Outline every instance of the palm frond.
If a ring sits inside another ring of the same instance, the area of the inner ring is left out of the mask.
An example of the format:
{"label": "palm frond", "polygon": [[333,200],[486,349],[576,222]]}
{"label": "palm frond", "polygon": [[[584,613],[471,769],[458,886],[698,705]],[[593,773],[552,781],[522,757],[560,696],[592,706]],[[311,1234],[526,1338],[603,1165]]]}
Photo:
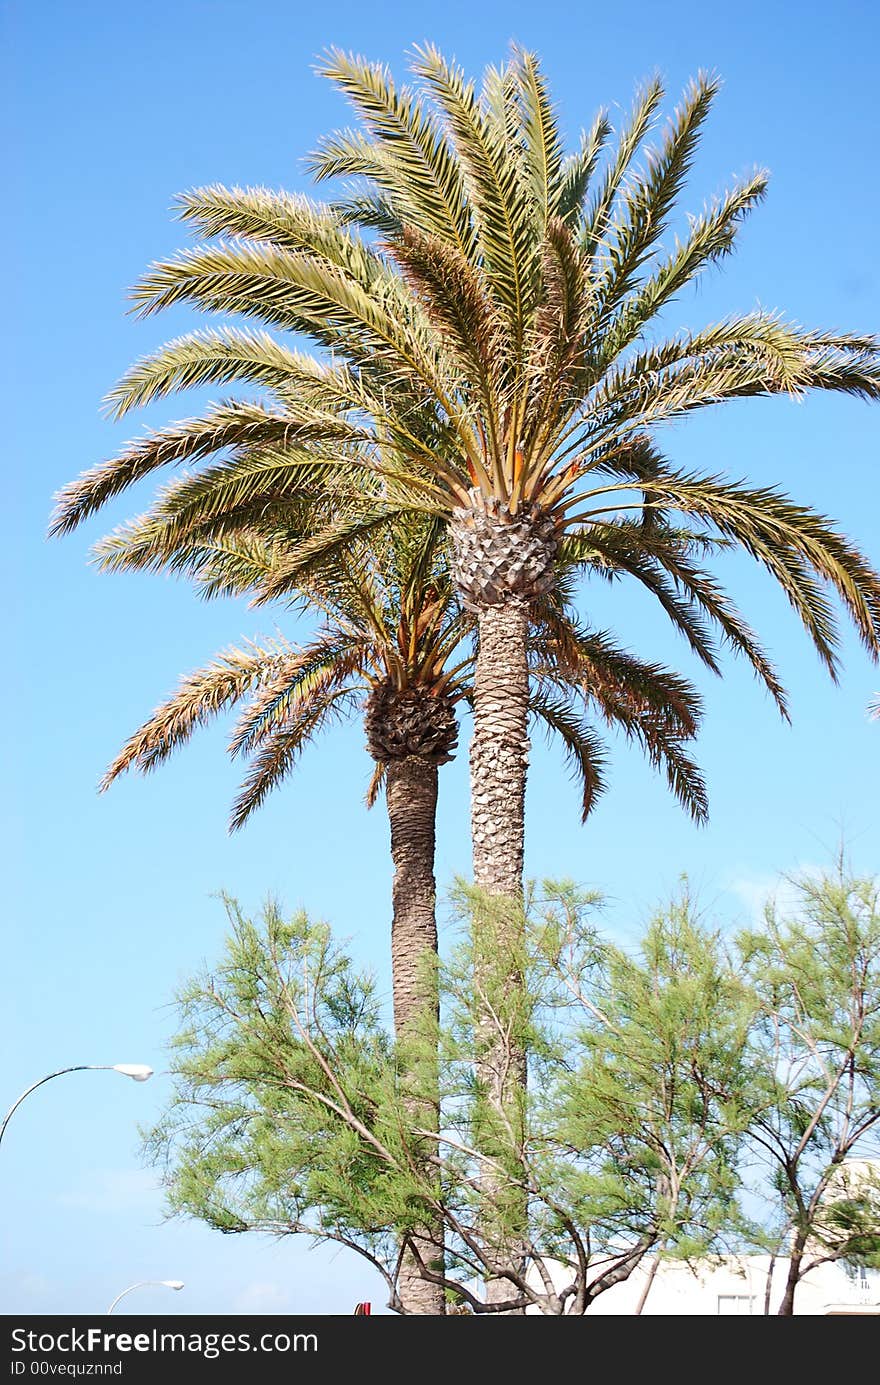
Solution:
{"label": "palm frond", "polygon": [[300,753],[330,722],[344,716],[354,698],[347,689],[337,689],[312,706],[301,716],[279,727],[268,737],[255,757],[234,802],[230,819],[230,831],[239,830],[272,792],[292,770]]}
{"label": "palm frond", "polygon": [[289,549],[269,578],[262,583],[255,596],[253,604],[259,605],[294,592],[308,582],[309,576],[335,560],[339,554],[352,546],[353,541],[367,539],[377,531],[388,529],[403,513],[398,509],[388,507],[378,512],[343,517]]}
{"label": "palm frond", "polygon": [[203,416],[150,432],[130,445],[118,456],[87,471],[57,494],[49,531],[52,536],[70,532],[114,496],[160,467],[170,464],[199,460],[225,448],[279,443],[283,446],[317,437],[333,442],[350,438],[355,430],[336,419],[297,418],[272,411],[257,402],[230,401],[213,407]]}
{"label": "palm frond", "polygon": [[249,644],[246,648],[231,647],[206,666],[182,678],[176,692],[156,709],[152,715],[127,742],[106,771],[100,786],[103,792],[121,774],[132,767],[144,774],[169,758],[175,750],[188,741],[195,730],[241,700],[262,679],[282,665],[290,656],[290,650],[283,644],[274,642],[266,644]]}
{"label": "palm frond", "polygon": [[584,716],[578,713],[574,699],[563,694],[554,694],[540,687],[533,687],[530,691],[529,702],[530,712],[543,724],[550,734],[559,736],[581,791],[582,821],[586,819],[605,787],[604,770],[606,757],[603,745]]}
{"label": "palm frond", "polygon": [[95,546],[95,553],[103,570],[160,570],[165,566],[179,568],[183,550],[254,526],[270,524],[279,511],[288,518],[290,533],[295,533],[296,506],[302,505],[313,530],[316,523],[322,530],[320,502],[334,476],[345,467],[342,461],[291,447],[287,451],[259,448],[198,472],[178,478],[159,492],[154,508],[136,520],[125,523]]}
{"label": "palm frond", "polygon": [[386,775],[387,765],[384,761],[375,764],[365,797],[365,803],[368,809],[374,806],[384,786]]}
{"label": "palm frond", "polygon": [[331,207],[301,196],[265,188],[247,188],[214,185],[188,191],[175,199],[181,219],[196,226],[201,234],[208,237],[233,237],[237,241],[264,243],[280,250],[313,256],[332,265],[365,287],[386,282],[387,272],[381,260],[361,238],[341,226]]}
{"label": "palm frond", "polygon": [[424,109],[418,97],[407,89],[397,90],[387,68],[333,48],[319,69],[345,93],[373,135],[374,143],[346,135],[324,142],[310,167],[319,179],[330,177],[366,177],[391,197],[391,205],[406,210],[410,224],[454,243],[468,260],[473,256],[474,239],[467,196],[460,168],[435,117]]}
{"label": "palm frond", "polygon": [[612,572],[629,574],[647,588],[657,599],[677,630],[684,636],[693,652],[713,673],[720,674],[717,652],[710,630],[695,603],[681,595],[653,557],[616,543],[616,534],[608,533],[596,524],[583,531],[567,534],[560,544],[559,555],[560,563],[566,566],[584,564],[591,569],[601,571],[603,567]]}
{"label": "palm frond", "polygon": [[379,375],[386,387],[406,388],[420,395],[427,388],[455,416],[448,381],[453,372],[443,366],[439,345],[421,320],[416,302],[406,293],[402,281],[376,259],[368,280],[363,282],[326,260],[293,254],[267,243],[222,243],[179,254],[175,259],[154,265],[132,293],[141,317],[184,301],[204,310],[255,317],[270,324],[305,334],[363,368]]}
{"label": "palm frond", "polygon": [[866,650],[876,659],[880,656],[880,578],[856,546],[839,533],[830,520],[810,508],[797,504],[776,488],[754,488],[719,478],[680,473],[644,482],[645,492],[683,513],[699,515],[752,556],[772,574],[792,604],[832,676],[836,676],[836,629],[832,610],[812,577],[813,573],[833,587],[852,620]]}
{"label": "palm frond", "polygon": [[300,407],[305,403],[327,416],[343,410],[355,411],[361,403],[353,382],[344,368],[328,366],[303,353],[291,350],[267,334],[225,327],[215,331],[197,331],[169,342],[155,353],[134,363],[105,398],[114,419],[173,392],[210,384],[226,384],[239,381],[285,391],[295,389]]}
{"label": "palm frond", "polygon": [[580,146],[577,152],[564,159],[560,172],[560,191],[557,206],[557,214],[570,225],[576,225],[603,149],[612,132],[612,128],[607,112],[603,109],[598,112],[589,131],[582,132]]}
{"label": "palm frond", "polygon": [[422,78],[446,118],[474,208],[474,219],[484,266],[497,300],[508,311],[515,353],[519,350],[537,287],[537,270],[535,224],[519,188],[518,163],[506,156],[505,148],[475,94],[473,84],[465,81],[462,70],[448,63],[438,49],[428,45],[416,49],[415,71]]}
{"label": "palm frond", "polygon": [[306,648],[291,650],[288,658],[268,668],[253,696],[233,728],[228,747],[231,756],[249,755],[280,728],[308,716],[314,707],[322,706],[330,693],[340,689],[352,691],[351,680],[363,667],[365,642],[362,636],[344,628],[324,629]]}
{"label": "palm frond", "polygon": [[601,274],[600,296],[606,316],[626,295],[636,282],[642,266],[662,236],[669,216],[693,162],[701,131],[718,88],[718,82],[702,74],[691,85],[682,104],[675,113],[660,150],[647,155],[647,172],[637,179],[623,199],[619,214],[610,225],[597,261]]}
{"label": "palm frond", "polygon": [[[695,688],[684,679],[659,665],[646,664],[618,647],[606,632],[583,631],[571,625],[566,633],[559,622],[549,621],[533,643],[533,678],[537,698],[557,709],[567,706],[569,718],[577,718],[578,705],[598,712],[608,725],[622,731],[628,739],[637,741],[655,769],[664,771],[667,783],[683,807],[700,823],[707,821],[708,805],[705,782],[698,767],[684,749],[684,743],[697,735],[702,711],[701,700]],[[565,651],[561,666],[555,654],[560,647]]]}
{"label": "palm frond", "polygon": [[661,82],[655,77],[638,91],[628,122],[619,134],[615,156],[606,171],[602,184],[583,212],[579,228],[585,255],[591,260],[605,243],[614,204],[639,148],[650,129],[664,94]]}
{"label": "palm frond", "polygon": [[602,351],[602,360],[608,364],[635,338],[645,324],[655,317],[668,302],[705,269],[732,252],[739,227],[747,215],[765,197],[768,179],[764,172],[759,172],[727,192],[720,201],[692,222],[687,236],[682,242],[676,238],[673,250],[652,272],[648,280],[624,306],[619,317],[610,327]]}
{"label": "palm frond", "polygon": [[520,95],[522,116],[521,123],[530,193],[540,212],[539,227],[545,229],[550,219],[557,215],[563,188],[562,171],[563,151],[558,118],[551,99],[547,82],[536,55],[528,51],[516,50],[513,74]]}
{"label": "palm frond", "polygon": [[736,653],[746,658],[757,676],[771,694],[782,716],[788,719],[786,693],[776,671],[755,635],[715,578],[693,563],[689,553],[695,539],[689,533],[683,544],[666,525],[653,534],[646,534],[642,525],[632,521],[623,521],[612,525],[597,524],[590,532],[607,559],[616,553],[620,565],[640,579],[647,560],[648,587],[653,590],[652,579],[659,567],[679,591],[717,627],[723,640]]}
{"label": "palm frond", "polygon": [[412,227],[406,227],[400,239],[387,247],[415,294],[423,299],[426,313],[461,372],[478,390],[483,414],[490,419],[498,416],[500,399],[499,384],[507,363],[507,337],[496,309],[486,291],[484,280],[459,251],[436,237],[426,236]]}

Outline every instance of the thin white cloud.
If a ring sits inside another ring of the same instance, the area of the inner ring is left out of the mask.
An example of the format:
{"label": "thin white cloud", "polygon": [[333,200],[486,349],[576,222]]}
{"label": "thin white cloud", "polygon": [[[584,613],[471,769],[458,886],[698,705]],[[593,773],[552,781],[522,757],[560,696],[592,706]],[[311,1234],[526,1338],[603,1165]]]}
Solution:
{"label": "thin white cloud", "polygon": [[802,863],[786,877],[776,874],[753,872],[738,873],[727,878],[723,886],[727,893],[740,900],[745,907],[749,924],[758,925],[763,921],[766,905],[772,900],[779,915],[784,917],[796,911],[799,899],[799,895],[795,881],[801,877],[816,877],[821,875],[823,868],[811,863]]}

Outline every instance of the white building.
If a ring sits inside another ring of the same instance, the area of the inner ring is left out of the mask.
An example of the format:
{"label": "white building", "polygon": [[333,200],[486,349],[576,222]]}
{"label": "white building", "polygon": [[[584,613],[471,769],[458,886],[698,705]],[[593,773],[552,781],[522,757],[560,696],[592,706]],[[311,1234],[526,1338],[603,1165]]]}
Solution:
{"label": "white building", "polygon": [[[703,1262],[694,1270],[684,1263],[665,1259],[658,1268],[643,1309],[643,1315],[711,1316],[716,1315],[763,1315],[770,1259],[767,1255],[750,1255]],[[839,1262],[820,1266],[809,1273],[796,1288],[794,1311],[796,1315],[880,1315],[880,1272],[848,1267]],[[628,1280],[602,1293],[589,1309],[589,1315],[634,1315],[654,1259],[647,1257]],[[778,1259],[774,1265],[770,1294],[769,1313],[776,1314],[788,1273],[788,1259]]]}

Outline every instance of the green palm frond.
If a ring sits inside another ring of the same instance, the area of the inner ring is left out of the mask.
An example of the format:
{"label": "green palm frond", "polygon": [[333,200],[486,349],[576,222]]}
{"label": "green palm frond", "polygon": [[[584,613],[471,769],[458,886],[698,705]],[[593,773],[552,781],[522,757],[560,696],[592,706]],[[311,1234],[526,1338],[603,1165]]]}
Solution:
{"label": "green palm frond", "polygon": [[[682,539],[666,525],[649,536],[639,522],[623,520],[613,524],[598,524],[565,540],[562,551],[566,561],[594,568],[599,560],[611,570],[629,574],[652,592],[704,662],[715,672],[720,672],[713,647],[705,648],[705,624],[691,624],[700,612],[720,633],[722,640],[751,663],[754,672],[771,694],[782,716],[788,716],[785,690],[773,666],[757,639],[719,583],[691,560],[690,552],[703,538],[687,531]],[[706,536],[711,547],[714,537]]]}
{"label": "green palm frond", "polygon": [[161,570],[164,566],[177,567],[180,549],[257,525],[267,525],[280,513],[287,516],[290,534],[296,533],[297,507],[305,507],[312,525],[303,532],[312,534],[324,507],[308,503],[313,497],[318,503],[326,494],[335,472],[347,469],[347,462],[291,447],[287,450],[255,449],[228,461],[179,478],[160,490],[153,508],[134,522],[128,522],[94,547],[103,570]]}
{"label": "green palm frond", "polygon": [[557,214],[567,223],[576,225],[604,147],[612,132],[612,127],[606,110],[599,110],[589,131],[582,132],[579,150],[564,159],[560,171],[560,189],[557,206]]}
{"label": "green palm frond", "polygon": [[628,299],[620,314],[608,331],[607,341],[603,344],[603,361],[610,363],[663,307],[704,270],[732,252],[739,226],[748,214],[765,197],[768,179],[764,172],[758,172],[746,181],[730,190],[713,206],[692,222],[687,237],[682,241],[676,240],[672,252],[656,267],[637,293]]}
{"label": "green palm frond", "polygon": [[239,830],[263,803],[271,791],[277,787],[291,771],[299,755],[331,723],[341,719],[350,711],[353,699],[352,693],[344,688],[327,693],[325,697],[312,703],[298,716],[277,728],[268,736],[255,756],[234,802],[230,819],[230,831]]}
{"label": "green palm frond", "polygon": [[799,398],[809,388],[832,388],[868,399],[880,399],[880,352],[870,338],[840,338],[831,344],[819,334],[805,332],[772,314],[756,313],[743,318],[726,321],[692,335],[685,334],[644,350],[617,367],[607,370],[585,404],[592,418],[607,419],[606,427],[617,428],[624,422],[634,431],[728,400],[785,393]]}
{"label": "green palm frond", "polygon": [[469,195],[473,202],[480,254],[495,298],[508,311],[515,354],[520,348],[529,311],[533,305],[537,287],[537,267],[534,222],[517,191],[519,164],[505,156],[505,147],[476,96],[472,83],[466,81],[461,69],[449,63],[434,46],[417,47],[414,70],[422,78],[448,122]]}
{"label": "green palm frond", "polygon": [[562,171],[564,156],[557,115],[550,96],[548,84],[535,54],[527,51],[515,51],[513,74],[521,99],[521,121],[529,192],[539,210],[539,228],[545,228],[551,217],[557,216],[563,191]]}
{"label": "green palm frond", "polygon": [[50,526],[50,535],[68,533],[120,492],[160,467],[199,460],[230,446],[264,446],[270,443],[290,446],[317,437],[331,442],[348,440],[356,430],[336,419],[323,420],[314,416],[301,418],[272,411],[256,402],[231,401],[212,407],[204,416],[148,433],[144,438],[132,443],[118,456],[84,473],[56,495],[56,506]]}
{"label": "green palm frond", "polygon": [[192,190],[175,198],[180,218],[193,226],[205,237],[232,237],[237,241],[263,243],[290,252],[313,256],[332,265],[367,288],[387,281],[387,271],[382,261],[360,237],[341,227],[331,208],[304,197],[265,188],[244,188],[213,185]]}
{"label": "green palm frond", "polygon": [[101,791],[106,790],[119,775],[133,767],[144,774],[169,758],[173,752],[190,739],[194,731],[240,700],[262,680],[282,667],[291,657],[291,650],[284,644],[272,642],[260,644],[252,643],[243,648],[231,647],[206,666],[182,678],[176,692],[155,710],[152,715],[127,742],[107,770],[101,782]]}
{"label": "green palm frond", "polygon": [[880,654],[880,579],[858,549],[836,530],[830,520],[808,508],[796,504],[774,487],[755,488],[713,477],[676,473],[642,482],[645,492],[666,506],[709,521],[722,535],[730,538],[766,568],[782,588],[799,617],[832,676],[836,676],[836,625],[831,607],[813,578],[813,573],[833,587],[852,620],[867,650],[876,657]]}
{"label": "green palm frond", "polygon": [[348,135],[325,141],[309,165],[319,179],[334,177],[369,177],[390,199],[391,206],[401,209],[410,223],[428,233],[437,234],[457,245],[466,258],[472,258],[474,238],[464,178],[438,121],[409,89],[397,90],[387,68],[333,48],[319,69],[345,93],[373,136],[372,142]]}
{"label": "green palm frond", "polygon": [[691,815],[695,822],[703,826],[709,819],[709,803],[705,780],[697,764],[687,753],[678,739],[660,734],[653,738],[651,759],[655,767],[664,769],[668,787],[678,801]]}
{"label": "green palm frond", "polygon": [[698,732],[702,716],[702,701],[696,689],[685,679],[660,665],[646,663],[618,644],[607,631],[586,630],[569,619],[555,617],[548,611],[533,634],[530,643],[530,655],[536,677],[558,684],[560,689],[574,687],[594,704],[609,725],[618,722],[629,735],[648,720],[681,738],[694,738]]}
{"label": "green palm frond", "polygon": [[380,388],[408,390],[417,396],[428,389],[453,419],[457,418],[450,381],[455,377],[401,280],[382,265],[382,279],[356,279],[334,264],[316,257],[299,256],[263,242],[241,243],[235,241],[180,253],[175,259],[155,265],[134,289],[133,298],[142,317],[184,301],[204,310],[259,318],[265,323],[309,335],[321,345],[339,353],[378,380]]}
{"label": "green palm frond", "polygon": [[585,564],[592,570],[626,573],[634,577],[655,596],[676,629],[684,636],[693,652],[713,673],[720,674],[717,652],[710,627],[696,603],[680,593],[661,565],[651,555],[636,551],[628,545],[618,542],[614,526],[609,526],[610,534],[594,525],[580,533],[568,533],[560,545],[560,562],[564,565]]}
{"label": "green palm frond", "polygon": [[254,695],[234,726],[228,747],[230,755],[249,755],[281,727],[307,716],[312,708],[323,704],[329,694],[341,689],[352,691],[351,681],[363,668],[365,653],[365,639],[342,628],[325,630],[309,646],[291,652],[289,659],[267,670]]}
{"label": "green palm frond", "polygon": [[404,516],[413,512],[389,507],[375,513],[345,517],[329,524],[318,533],[290,547],[269,577],[262,583],[255,596],[254,604],[260,604],[294,593],[308,583],[310,572],[322,570],[328,562],[334,560],[351,548],[353,540],[365,541],[378,531],[387,529]]}
{"label": "green palm frond", "polygon": [[664,95],[663,87],[658,78],[654,78],[638,91],[628,122],[619,133],[615,157],[607,169],[602,183],[583,212],[580,224],[580,233],[585,254],[590,261],[605,244],[615,201],[639,149],[650,129]]}
{"label": "green palm frond", "polygon": [[210,384],[226,384],[240,381],[274,390],[296,391],[296,397],[327,417],[342,411],[355,412],[359,402],[353,381],[344,368],[328,366],[305,354],[289,349],[265,332],[249,332],[227,327],[213,331],[197,331],[169,342],[157,352],[136,362],[105,398],[114,419],[173,392]]}
{"label": "green palm frond", "polygon": [[706,787],[701,772],[683,746],[697,735],[702,715],[702,701],[691,683],[658,664],[647,664],[620,648],[607,632],[585,630],[549,609],[542,611],[542,622],[531,638],[532,678],[539,695],[556,707],[559,702],[576,704],[600,715],[608,726],[622,731],[628,740],[637,742],[655,769],[664,771],[670,790],[697,822],[706,822],[709,813]]}
{"label": "green palm frond", "polygon": [[193,581],[197,593],[205,599],[240,596],[249,593],[270,577],[286,548],[285,540],[268,538],[253,530],[242,529],[225,536],[220,536],[204,542],[181,545],[165,565],[169,571],[185,574]]}
{"label": "green palm frond", "polygon": [[619,214],[610,224],[603,245],[596,258],[601,278],[599,293],[605,317],[637,284],[641,268],[663,234],[670,214],[693,162],[701,130],[718,89],[718,82],[702,74],[691,85],[671,122],[660,151],[647,153],[647,172],[635,180],[623,198]]}
{"label": "green palm frond", "polygon": [[461,373],[478,390],[484,415],[490,422],[490,450],[496,465],[500,462],[498,430],[495,422],[501,410],[504,376],[509,372],[508,339],[494,304],[487,294],[484,281],[461,254],[435,237],[428,237],[408,226],[399,240],[388,248],[411,287],[426,298],[426,312],[445,348]]}
{"label": "green palm frond", "polygon": [[545,727],[550,735],[559,737],[581,792],[582,821],[585,821],[605,787],[604,770],[606,759],[604,747],[583,712],[578,709],[575,699],[571,695],[546,690],[539,685],[531,688],[529,700],[530,711]]}
{"label": "green palm frond", "polygon": [[[462,663],[455,654],[469,626],[459,615],[445,559],[445,527],[435,519],[409,518],[390,526],[387,515],[374,533],[367,533],[361,517],[354,511],[350,519],[361,528],[337,554],[328,545],[319,553],[313,524],[302,531],[313,535],[310,559],[301,566],[294,595],[298,603],[324,615],[323,628],[302,648],[279,638],[227,649],[208,665],[183,679],[179,688],[130,739],[107,773],[104,788],[126,769],[151,770],[189,740],[196,728],[234,707],[240,709],[228,747],[230,754],[248,756],[251,766],[233,811],[233,826],[239,826],[294,765],[299,753],[329,720],[348,714],[361,704],[369,688],[389,678],[400,691],[416,685],[443,692],[454,701],[463,696]],[[202,589],[252,595],[276,576],[295,550],[293,531],[280,521],[275,528],[233,529],[224,537],[180,542],[163,565],[185,571]],[[121,554],[142,540],[149,549],[149,525],[144,538],[129,531],[118,539]],[[382,785],[374,776],[373,798]]]}

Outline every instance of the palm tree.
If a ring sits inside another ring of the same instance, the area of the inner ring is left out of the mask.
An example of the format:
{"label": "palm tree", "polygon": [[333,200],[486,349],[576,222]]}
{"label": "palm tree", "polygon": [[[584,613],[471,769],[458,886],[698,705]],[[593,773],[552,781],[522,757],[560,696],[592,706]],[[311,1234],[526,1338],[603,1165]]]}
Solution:
{"label": "palm tree", "polygon": [[[295,590],[303,567],[414,510],[436,516],[452,534],[457,591],[479,626],[471,752],[474,876],[478,887],[503,898],[518,899],[522,882],[529,687],[529,616],[569,561],[631,574],[650,589],[708,659],[705,616],[749,659],[783,710],[784,695],[774,671],[708,570],[661,536],[675,514],[746,551],[780,583],[832,677],[837,671],[837,633],[825,585],[835,591],[872,657],[880,652],[880,579],[856,547],[825,518],[778,491],[677,468],[656,443],[657,426],[726,400],[831,389],[875,400],[880,394],[880,358],[874,337],[806,330],[761,311],[655,341],[651,329],[674,296],[732,250],[740,223],[766,192],[763,173],[744,179],[693,220],[682,238],[669,240],[671,221],[717,87],[708,77],[692,83],[655,147],[647,146],[664,94],[656,80],[642,90],[616,138],[603,111],[567,156],[545,79],[534,56],[517,50],[504,66],[487,71],[481,93],[434,48],[425,47],[414,59],[415,88],[396,88],[386,68],[335,52],[324,69],[354,104],[362,127],[327,139],[312,162],[316,177],[347,180],[341,199],[330,206],[260,189],[204,188],[183,196],[180,213],[210,242],[150,270],[134,294],[143,315],[184,301],[218,315],[242,315],[307,338],[329,358],[306,357],[267,334],[228,328],[188,335],[134,366],[110,397],[118,414],[186,386],[237,381],[266,388],[269,401],[227,400],[197,417],[147,435],[61,492],[54,530],[69,530],[130,484],[163,465],[228,455],[178,482],[129,538],[145,564],[168,558],[192,530],[216,532],[276,505],[325,494],[361,466],[382,477],[382,499],[301,538],[263,590],[267,599]],[[493,1098],[502,1110],[524,1080],[524,1066],[513,1064]]]}
{"label": "palm tree", "polygon": [[[193,523],[238,521],[254,503],[313,495],[351,462],[347,448],[385,478],[384,503],[325,532],[323,553],[414,508],[441,516],[453,532],[458,592],[477,618],[480,634],[473,749],[476,882],[494,891],[516,895],[521,877],[527,675],[527,612],[554,581],[559,558],[590,558],[633,573],[667,602],[703,607],[734,645],[743,645],[718,586],[691,562],[666,562],[652,543],[655,523],[674,510],[739,544],[779,581],[832,674],[836,669],[834,620],[820,582],[833,586],[872,655],[878,654],[879,580],[860,553],[823,518],[778,492],[675,469],[651,439],[655,425],[729,399],[830,388],[872,399],[880,396],[880,359],[875,338],[807,331],[760,312],[646,345],[651,323],[677,293],[732,249],[739,223],[766,191],[762,173],[739,184],[692,222],[687,236],[664,254],[661,245],[717,87],[703,76],[690,87],[657,148],[642,150],[664,95],[656,80],[643,90],[603,166],[612,128],[603,112],[567,158],[543,75],[533,55],[518,51],[503,68],[488,70],[481,95],[434,48],[424,48],[413,63],[420,90],[396,89],[386,69],[334,52],[324,69],[353,102],[365,128],[328,139],[312,163],[316,174],[357,180],[361,188],[333,207],[263,190],[206,188],[181,197],[181,214],[205,235],[231,237],[153,267],[134,294],[144,315],[185,300],[212,312],[242,314],[304,335],[333,354],[329,363],[296,352],[265,334],[228,329],[185,336],[133,367],[110,397],[118,415],[176,389],[207,383],[250,382],[274,392],[275,405],[231,399],[201,416],[148,435],[61,492],[53,530],[66,532],[133,482],[166,463],[196,462],[228,448],[231,455],[166,492],[150,536],[156,552],[168,552]],[[267,598],[294,588],[302,563],[317,552],[315,541],[293,550],[266,590]],[[380,231],[379,247],[339,222]],[[367,454],[390,439],[397,462]],[[756,671],[782,696],[760,656]]]}
{"label": "palm tree", "polygon": [[[346,548],[333,563],[315,567],[303,583],[302,602],[323,616],[323,625],[304,648],[277,637],[227,649],[208,664],[183,678],[178,688],[129,739],[104,774],[102,790],[130,768],[147,773],[168,759],[200,726],[234,707],[242,708],[228,748],[252,761],[233,807],[230,826],[238,830],[293,769],[300,753],[329,725],[361,707],[368,749],[375,766],[366,798],[371,807],[385,786],[394,875],[392,895],[392,978],[395,1031],[402,1046],[424,1053],[440,1020],[434,970],[437,954],[434,865],[438,767],[454,757],[458,736],[456,703],[472,699],[473,655],[463,645],[473,624],[458,610],[437,522],[420,520]],[[561,606],[543,602],[530,640],[531,712],[563,744],[580,781],[584,820],[604,787],[602,745],[591,724],[597,716],[639,743],[655,767],[664,767],[671,790],[699,822],[706,818],[705,785],[682,744],[696,735],[701,713],[699,697],[687,682],[659,666],[645,664],[615,645],[607,634],[578,627]],[[253,532],[227,535],[222,543],[183,545],[174,558],[178,569],[187,571],[204,595],[243,594],[260,585],[290,550],[290,536],[278,525],[270,536]],[[404,1249],[398,1294],[405,1313],[443,1314],[443,1284],[422,1277],[418,1263],[442,1267],[442,1226],[438,1223],[415,1232]],[[420,1123],[438,1131],[436,1078],[414,1057],[414,1108]],[[111,566],[120,562],[117,544],[98,545]]]}

